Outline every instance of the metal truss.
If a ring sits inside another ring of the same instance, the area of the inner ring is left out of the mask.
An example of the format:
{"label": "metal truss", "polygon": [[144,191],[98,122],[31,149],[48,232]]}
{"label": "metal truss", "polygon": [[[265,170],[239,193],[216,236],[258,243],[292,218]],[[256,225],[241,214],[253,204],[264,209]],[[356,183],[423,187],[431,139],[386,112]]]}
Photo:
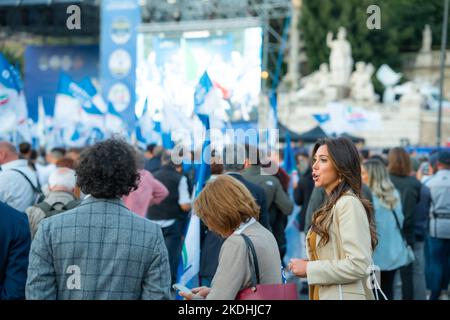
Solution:
{"label": "metal truss", "polygon": [[[292,2],[297,0],[139,0],[142,16],[141,32],[158,32],[188,30],[245,28],[243,27],[262,26],[263,32],[262,69],[268,72],[269,78],[261,80],[263,91],[268,90],[269,80],[274,78],[274,69],[282,42],[282,36],[284,21],[292,12]],[[100,8],[101,0],[0,0],[0,39],[22,32],[43,36],[64,37],[88,37],[98,40],[100,23]],[[65,10],[68,3],[75,3],[81,6],[82,16],[82,29],[78,31],[70,30],[64,27],[67,16]]]}
{"label": "metal truss", "polygon": [[253,17],[263,17],[273,19],[282,18],[286,16],[291,9],[291,0],[195,0],[141,0],[143,11],[143,18],[144,22],[190,21],[197,20],[223,19]]}

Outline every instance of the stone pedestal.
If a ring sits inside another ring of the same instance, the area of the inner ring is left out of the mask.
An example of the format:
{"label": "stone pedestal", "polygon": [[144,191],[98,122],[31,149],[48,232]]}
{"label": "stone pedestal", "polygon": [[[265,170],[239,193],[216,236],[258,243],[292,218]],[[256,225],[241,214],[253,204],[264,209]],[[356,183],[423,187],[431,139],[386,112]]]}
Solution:
{"label": "stone pedestal", "polygon": [[350,90],[348,86],[341,86],[333,85],[331,86],[325,90],[325,97],[327,101],[335,101],[342,100],[348,98]]}

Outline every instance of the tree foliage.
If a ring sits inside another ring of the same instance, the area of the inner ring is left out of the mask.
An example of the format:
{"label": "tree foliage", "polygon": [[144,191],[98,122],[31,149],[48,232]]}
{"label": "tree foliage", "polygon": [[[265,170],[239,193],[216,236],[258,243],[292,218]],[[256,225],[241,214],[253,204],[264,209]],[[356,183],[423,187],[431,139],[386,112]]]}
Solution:
{"label": "tree foliage", "polygon": [[[444,4],[444,0],[340,0],[336,1],[326,0],[304,0],[301,9],[301,16],[299,26],[305,45],[306,54],[308,58],[308,69],[305,74],[317,69],[321,63],[328,62],[330,51],[326,44],[326,36],[328,31],[332,31],[336,35],[338,28],[344,26],[347,30],[347,39],[351,42],[354,61],[360,61],[371,62],[376,68],[385,63],[398,71],[401,66],[400,52],[419,51],[422,41],[422,32],[425,24],[429,24],[431,28],[433,37],[433,49],[440,49]],[[381,30],[368,30],[366,23],[368,18],[367,9],[370,5],[378,5],[381,10]]]}

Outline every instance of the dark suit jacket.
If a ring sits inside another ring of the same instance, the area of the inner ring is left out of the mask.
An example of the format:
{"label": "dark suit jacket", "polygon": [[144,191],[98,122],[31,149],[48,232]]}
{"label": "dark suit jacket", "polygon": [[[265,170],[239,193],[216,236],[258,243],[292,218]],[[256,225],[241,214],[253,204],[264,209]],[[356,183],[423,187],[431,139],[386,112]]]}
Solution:
{"label": "dark suit jacket", "polygon": [[152,173],[156,172],[157,171],[161,168],[161,158],[159,157],[155,157],[151,159],[146,159],[144,163],[144,169]]}
{"label": "dark suit jacket", "polygon": [[402,205],[404,216],[403,231],[408,244],[413,245],[415,240],[415,216],[416,208],[420,200],[421,183],[414,177],[409,176],[403,177],[397,176],[391,174],[390,177],[396,189],[400,192]]}
{"label": "dark suit jacket", "polygon": [[[220,250],[225,239],[214,233],[206,229],[202,223],[202,237],[201,241],[202,243],[200,267],[199,275],[205,277],[213,277],[217,269]],[[269,219],[269,215],[266,204],[265,194],[263,189],[257,185],[248,181],[238,173],[229,173],[229,175],[238,180],[247,187],[254,197],[256,202],[260,207],[260,217],[259,221],[266,229],[270,230]]]}
{"label": "dark suit jacket", "polygon": [[228,173],[229,175],[238,180],[247,187],[247,188],[251,193],[255,199],[256,203],[260,206],[260,210],[259,223],[263,226],[270,231],[269,216],[264,189],[257,185],[247,180],[241,175],[238,173]]}
{"label": "dark suit jacket", "polygon": [[309,201],[311,196],[311,194],[314,188],[314,182],[312,178],[312,169],[308,167],[308,169],[301,177],[294,191],[294,199],[297,205],[301,206],[301,210],[299,216],[300,221],[299,222],[299,226],[300,230],[304,230],[305,224],[305,219]]}
{"label": "dark suit jacket", "polygon": [[28,259],[30,248],[31,238],[29,225],[27,216],[23,213],[16,210],[1,202],[0,203],[0,300],[7,299],[25,299],[25,286],[27,277]]}

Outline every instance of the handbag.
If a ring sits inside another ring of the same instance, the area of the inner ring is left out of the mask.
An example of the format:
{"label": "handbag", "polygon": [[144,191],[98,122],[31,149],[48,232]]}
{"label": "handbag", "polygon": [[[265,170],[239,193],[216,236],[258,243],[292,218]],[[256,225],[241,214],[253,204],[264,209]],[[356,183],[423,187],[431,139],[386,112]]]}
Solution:
{"label": "handbag", "polygon": [[248,254],[251,272],[251,287],[240,290],[234,300],[296,300],[298,299],[296,283],[270,284],[260,284],[260,277],[257,257],[255,249],[252,242],[249,237],[244,234],[241,234],[246,244],[248,250]]}
{"label": "handbag", "polygon": [[398,229],[402,237],[406,252],[406,263],[403,265],[405,266],[410,264],[416,260],[415,255],[413,250],[409,244],[407,242],[405,236],[398,220],[398,218],[395,212],[395,210],[392,210],[396,223]]}

